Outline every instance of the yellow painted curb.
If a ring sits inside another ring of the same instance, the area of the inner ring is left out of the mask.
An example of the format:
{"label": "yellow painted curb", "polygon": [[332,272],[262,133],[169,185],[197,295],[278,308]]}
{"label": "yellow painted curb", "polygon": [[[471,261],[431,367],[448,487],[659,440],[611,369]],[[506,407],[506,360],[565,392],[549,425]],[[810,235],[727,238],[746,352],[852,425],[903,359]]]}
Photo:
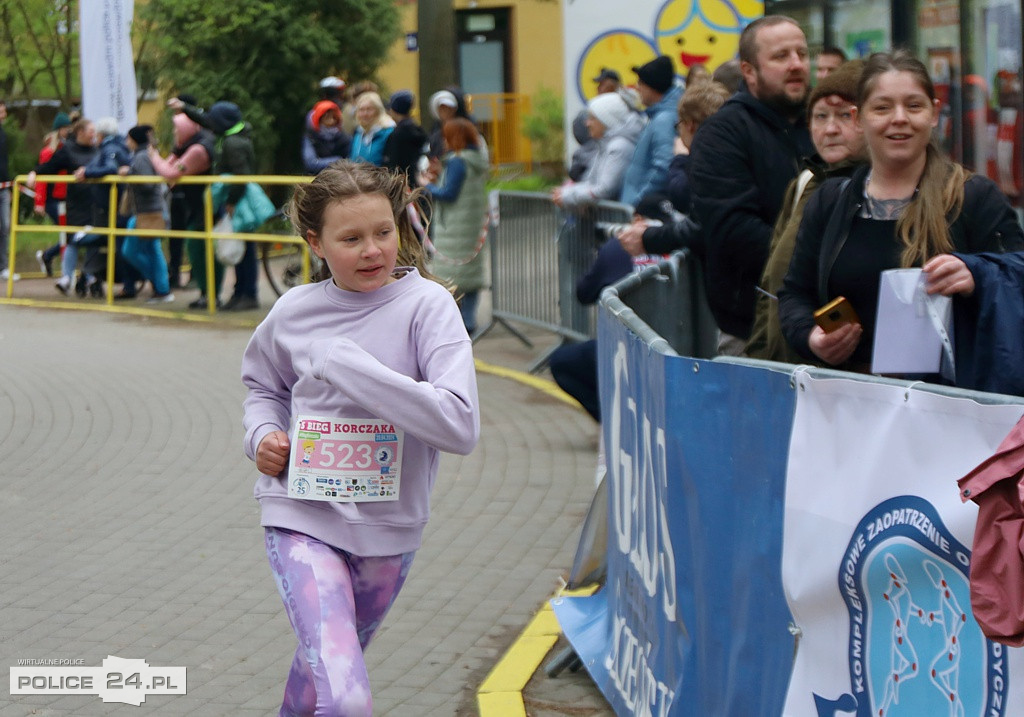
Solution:
{"label": "yellow painted curb", "polygon": [[93,302],[50,301],[46,300],[7,298],[0,298],[0,305],[9,305],[77,311],[91,311],[115,314],[140,316],[170,320],[179,320],[188,322],[214,324],[244,328],[253,328],[260,322],[252,319],[246,320],[224,318],[222,313],[211,316],[206,312],[172,311],[146,308],[135,306],[98,304]]}
{"label": "yellow painted curb", "polygon": [[[509,649],[488,675],[477,690],[477,700],[480,717],[526,717],[525,705],[522,696],[522,691],[556,642],[561,631],[548,599]],[[597,585],[571,591],[561,589],[552,598],[590,595],[597,590]]]}
{"label": "yellow painted curb", "polygon": [[477,371],[504,378],[508,378],[529,386],[545,393],[552,397],[578,409],[583,410],[582,405],[568,394],[563,391],[551,380],[543,379],[525,372],[498,366],[476,359],[475,362]]}

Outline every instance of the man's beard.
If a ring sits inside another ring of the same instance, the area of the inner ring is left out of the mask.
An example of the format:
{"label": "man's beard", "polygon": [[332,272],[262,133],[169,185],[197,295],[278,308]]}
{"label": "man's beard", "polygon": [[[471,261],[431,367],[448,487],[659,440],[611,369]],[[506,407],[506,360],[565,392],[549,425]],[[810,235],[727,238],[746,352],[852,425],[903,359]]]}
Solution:
{"label": "man's beard", "polygon": [[787,94],[784,87],[774,92],[759,97],[760,101],[776,110],[780,114],[788,119],[792,120],[798,117],[804,113],[806,106],[806,101],[809,94],[809,87],[805,81],[804,91],[799,99],[795,99]]}

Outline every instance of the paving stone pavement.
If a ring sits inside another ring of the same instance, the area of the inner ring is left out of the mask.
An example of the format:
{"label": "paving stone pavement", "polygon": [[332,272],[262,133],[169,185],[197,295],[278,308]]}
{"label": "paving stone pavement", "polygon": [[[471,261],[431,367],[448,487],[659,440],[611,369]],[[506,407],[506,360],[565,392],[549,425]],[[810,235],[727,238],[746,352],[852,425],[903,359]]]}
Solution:
{"label": "paving stone pavement", "polygon": [[[85,666],[99,666],[107,655],[144,659],[151,665],[188,667],[187,696],[149,696],[142,707],[103,702],[95,695],[13,695],[0,688],[0,715],[276,715],[295,642],[266,564],[257,506],[251,495],[255,469],[242,453],[240,357],[251,330],[225,325],[198,325],[120,315],[0,306],[0,448],[6,467],[0,498],[0,667],[28,658],[82,659]],[[520,383],[481,373],[482,440],[470,457],[444,456],[434,495],[433,514],[408,582],[367,655],[377,715],[476,715],[475,689],[570,567],[580,526],[592,496],[596,427],[586,414]],[[525,693],[530,716],[612,714],[594,686],[582,673],[548,680],[540,671]],[[535,355],[498,329],[477,345],[478,358],[522,370]]]}

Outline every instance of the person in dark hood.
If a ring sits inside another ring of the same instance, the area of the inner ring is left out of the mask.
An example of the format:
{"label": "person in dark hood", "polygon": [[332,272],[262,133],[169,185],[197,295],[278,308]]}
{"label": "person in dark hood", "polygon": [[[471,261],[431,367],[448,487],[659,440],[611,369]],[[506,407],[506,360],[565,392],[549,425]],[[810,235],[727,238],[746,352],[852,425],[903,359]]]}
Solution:
{"label": "person in dark hood", "polygon": [[330,100],[321,100],[314,105],[307,118],[305,131],[302,142],[302,156],[304,167],[307,173],[315,175],[334,162],[348,157],[351,150],[352,138],[342,127],[342,112],[336,103]]}
{"label": "person in dark hood", "polygon": [[[254,148],[251,138],[251,125],[244,121],[241,110],[236,104],[226,101],[217,101],[205,113],[194,106],[178,101],[171,104],[199,124],[211,130],[218,137],[214,171],[219,174],[252,175],[256,168]],[[246,242],[246,248],[242,260],[235,267],[236,281],[232,296],[222,307],[226,311],[250,310],[258,308],[258,267],[257,246],[255,242]],[[231,184],[228,189],[224,205],[220,208],[233,216],[235,207],[245,194],[246,184]]]}
{"label": "person in dark hood", "polygon": [[419,159],[427,151],[428,135],[411,117],[415,96],[410,90],[400,90],[392,95],[389,101],[388,112],[397,125],[384,144],[383,166],[391,170],[400,170],[406,175],[407,181],[409,177],[414,177]]}

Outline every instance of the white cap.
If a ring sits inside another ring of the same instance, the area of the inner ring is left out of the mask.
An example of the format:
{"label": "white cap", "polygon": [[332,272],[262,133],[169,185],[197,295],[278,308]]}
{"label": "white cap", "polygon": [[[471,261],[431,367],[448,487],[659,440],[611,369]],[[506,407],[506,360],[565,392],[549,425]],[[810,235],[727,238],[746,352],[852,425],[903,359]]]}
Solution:
{"label": "white cap", "polygon": [[457,99],[452,92],[446,90],[442,90],[435,93],[430,97],[429,106],[432,114],[436,119],[440,119],[438,108],[441,106],[446,106],[457,109],[458,105]]}
{"label": "white cap", "polygon": [[319,88],[336,88],[340,89],[345,87],[346,83],[340,78],[333,76],[329,76],[322,79],[319,84]]}

